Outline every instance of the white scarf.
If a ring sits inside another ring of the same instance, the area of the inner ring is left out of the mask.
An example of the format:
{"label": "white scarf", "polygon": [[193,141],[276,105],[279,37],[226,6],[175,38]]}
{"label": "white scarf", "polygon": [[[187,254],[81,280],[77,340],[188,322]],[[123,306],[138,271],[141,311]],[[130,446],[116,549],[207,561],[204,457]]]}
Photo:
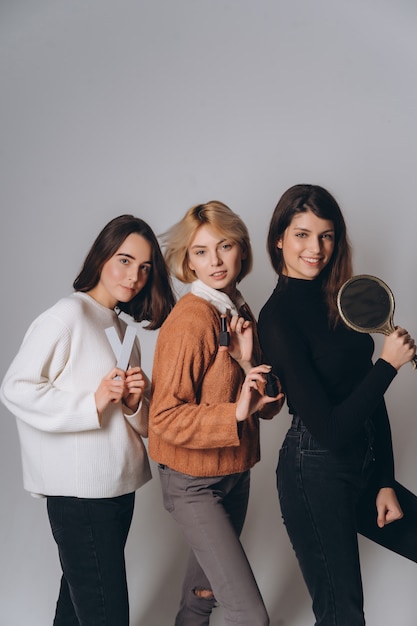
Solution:
{"label": "white scarf", "polygon": [[243,297],[240,292],[236,290],[236,305],[226,293],[208,286],[199,279],[191,283],[191,293],[204,299],[214,305],[220,314],[239,315],[238,310],[245,302]]}

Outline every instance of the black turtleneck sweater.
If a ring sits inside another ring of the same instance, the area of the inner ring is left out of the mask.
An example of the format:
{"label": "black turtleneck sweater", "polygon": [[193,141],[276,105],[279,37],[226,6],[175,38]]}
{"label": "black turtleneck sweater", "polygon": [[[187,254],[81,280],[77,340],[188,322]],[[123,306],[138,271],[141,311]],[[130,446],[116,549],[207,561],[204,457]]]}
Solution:
{"label": "black turtleneck sweater", "polygon": [[262,350],[268,362],[272,364],[274,373],[280,378],[287,400],[290,413],[297,414],[315,439],[331,450],[338,451],[361,435],[366,422],[373,422],[375,431],[374,450],[379,476],[379,486],[394,486],[394,468],[390,427],[383,396],[398,371],[383,359],[372,362],[374,343],[370,335],[356,332],[349,329],[341,322],[333,329],[329,323],[327,306],[322,292],[320,278],[313,281],[284,277],[260,312],[258,330]]}

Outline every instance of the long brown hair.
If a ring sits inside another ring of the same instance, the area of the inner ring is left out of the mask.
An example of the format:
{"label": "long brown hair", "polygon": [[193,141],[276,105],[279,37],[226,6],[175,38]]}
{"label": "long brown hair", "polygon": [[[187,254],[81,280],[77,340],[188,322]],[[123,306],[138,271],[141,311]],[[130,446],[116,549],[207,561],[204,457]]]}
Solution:
{"label": "long brown hair", "polygon": [[103,266],[116,252],[128,236],[133,233],[137,233],[150,243],[152,269],[146,285],[130,302],[118,302],[118,308],[132,317],[135,321],[140,322],[145,320],[150,323],[144,328],[151,330],[159,328],[165,320],[175,303],[169,275],[157,238],[148,224],[143,220],[132,215],[125,214],[111,220],[101,231],[94,242],[86,258],[79,274],[73,283],[73,287],[76,291],[87,292],[94,288],[99,281]]}
{"label": "long brown hair", "polygon": [[347,233],[345,221],[340,208],[336,200],[327,190],[320,186],[308,184],[298,184],[285,191],[278,202],[271,219],[267,241],[267,247],[272,264],[276,273],[280,276],[283,270],[284,262],[282,250],[277,247],[277,242],[283,235],[295,215],[309,211],[320,218],[332,221],[335,233],[334,251],[328,264],[323,271],[323,288],[328,305],[330,321],[336,324],[339,319],[337,304],[337,293],[342,284],[352,276],[352,260],[351,247]]}

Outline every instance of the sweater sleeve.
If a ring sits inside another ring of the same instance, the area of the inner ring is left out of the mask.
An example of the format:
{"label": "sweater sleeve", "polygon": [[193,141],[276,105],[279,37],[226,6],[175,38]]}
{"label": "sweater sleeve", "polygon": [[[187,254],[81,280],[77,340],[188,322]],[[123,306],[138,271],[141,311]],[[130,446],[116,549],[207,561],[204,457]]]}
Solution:
{"label": "sweater sleeve", "polygon": [[373,444],[375,461],[377,466],[376,476],[378,482],[376,486],[379,488],[386,487],[395,487],[395,482],[394,459],[393,455],[391,431],[388,415],[384,399],[373,414],[374,434],[374,440]]}
{"label": "sweater sleeve", "polygon": [[67,327],[56,316],[43,314],[33,322],[26,334],[18,353],[11,364],[6,374],[1,387],[1,400],[16,417],[37,429],[50,432],[72,432],[99,429],[100,425],[95,403],[94,392],[81,389],[66,390],[61,388],[59,382],[60,376],[68,362],[71,344],[71,336]]}
{"label": "sweater sleeve", "polygon": [[150,426],[158,437],[175,446],[193,449],[205,449],[238,446],[239,440],[236,416],[236,398],[240,388],[242,377],[240,368],[231,358],[227,351],[218,351],[218,335],[220,324],[217,313],[211,311],[211,307],[206,303],[193,310],[192,306],[183,305],[180,301],[160,330],[155,351],[152,379],[153,390],[150,411]]}
{"label": "sweater sleeve", "polygon": [[380,358],[356,387],[344,400],[337,404],[331,402],[315,367],[308,346],[289,320],[282,318],[275,309],[273,318],[270,314],[261,313],[258,326],[261,346],[274,371],[279,377],[292,407],[314,437],[330,449],[338,449],[350,441],[363,427],[365,421],[371,417],[383,399],[383,395],[396,374],[396,369]]}
{"label": "sweater sleeve", "polygon": [[[145,386],[138,408],[135,412],[130,411],[128,407],[124,406],[124,416],[134,430],[141,436],[146,438],[148,435],[148,429],[149,407],[151,384],[149,379],[142,369],[142,373],[145,381]],[[139,340],[136,338],[133,348],[129,367],[141,366],[141,357]]]}

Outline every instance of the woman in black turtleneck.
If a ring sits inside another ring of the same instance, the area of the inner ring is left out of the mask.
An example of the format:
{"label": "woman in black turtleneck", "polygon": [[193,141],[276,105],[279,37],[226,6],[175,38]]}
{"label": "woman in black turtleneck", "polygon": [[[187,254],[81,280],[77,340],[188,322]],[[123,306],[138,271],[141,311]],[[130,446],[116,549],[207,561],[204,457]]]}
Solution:
{"label": "woman in black turtleneck", "polygon": [[283,519],[312,599],[317,626],[364,626],[363,598],[357,539],[358,532],[413,561],[417,562],[417,498],[395,481],[390,427],[383,396],[401,366],[412,359],[416,351],[414,341],[404,329],[399,328],[385,339],[380,358],[373,364],[374,343],[370,335],[358,333],[347,328],[339,318],[336,302],[338,289],[352,274],[351,253],[343,217],[336,200],[322,187],[311,185],[296,185],[287,190],[280,199],[271,220],[268,238],[268,249],[273,266],[279,277],[277,287],[261,311],[258,328],[263,352],[281,381],[293,420],[281,449],[277,472],[277,483]]}

